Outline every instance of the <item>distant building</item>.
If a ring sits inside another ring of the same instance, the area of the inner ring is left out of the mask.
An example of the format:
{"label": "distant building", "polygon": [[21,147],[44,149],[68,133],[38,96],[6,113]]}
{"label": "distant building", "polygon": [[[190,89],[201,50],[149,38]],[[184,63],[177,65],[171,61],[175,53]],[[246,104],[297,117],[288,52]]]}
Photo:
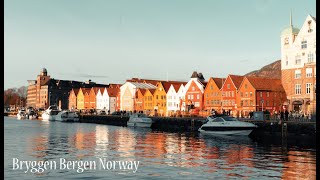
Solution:
{"label": "distant building", "polygon": [[46,68],[44,68],[39,72],[41,73],[37,76],[37,80],[28,80],[27,99],[27,106],[37,108],[47,108],[51,105],[56,105],[63,109],[69,109],[69,96],[72,89],[83,87],[89,88],[94,87],[108,87],[108,85],[100,84],[95,83],[90,80],[86,82],[82,82],[69,80],[59,80],[51,78],[48,74]]}
{"label": "distant building", "polygon": [[286,93],[288,101],[285,103],[289,111],[294,111],[301,112],[307,114],[315,112],[316,100],[316,93],[315,89],[316,81],[316,18],[308,15],[300,30],[292,25],[292,16],[290,16],[290,25],[284,29],[281,33],[281,72],[282,84]]}
{"label": "distant building", "polygon": [[191,110],[189,109],[193,107],[202,110],[204,106],[203,105],[203,96],[204,90],[206,86],[207,82],[205,82],[205,80],[202,74],[203,73],[198,73],[195,71],[194,71],[190,79],[185,86],[185,104],[190,108],[185,110]]}

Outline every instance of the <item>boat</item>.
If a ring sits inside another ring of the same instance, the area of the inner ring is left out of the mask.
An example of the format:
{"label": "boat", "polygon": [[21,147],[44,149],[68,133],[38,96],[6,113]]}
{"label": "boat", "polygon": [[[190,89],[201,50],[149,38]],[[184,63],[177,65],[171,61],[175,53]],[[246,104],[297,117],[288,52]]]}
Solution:
{"label": "boat", "polygon": [[233,117],[228,116],[224,115],[220,116],[214,115],[212,115],[207,117],[207,121],[197,130],[201,133],[219,135],[244,135],[248,136],[257,126],[256,125],[252,123],[239,121],[239,120]]}
{"label": "boat", "polygon": [[26,111],[23,109],[22,109],[18,111],[17,115],[17,119],[22,120],[20,119],[25,119],[26,117]]}
{"label": "boat", "polygon": [[38,115],[32,107],[31,107],[27,109],[26,115],[26,119],[37,119],[38,117]]}
{"label": "boat", "polygon": [[55,106],[49,106],[49,108],[42,113],[42,120],[45,121],[55,121],[56,115],[60,112],[62,111],[60,110]]}
{"label": "boat", "polygon": [[152,119],[147,117],[145,114],[141,113],[136,113],[131,115],[130,115],[129,119],[127,123],[127,126],[132,127],[146,127],[150,128],[152,124]]}
{"label": "boat", "polygon": [[60,112],[56,115],[55,119],[56,121],[69,122],[79,122],[79,116],[76,112],[65,110],[64,110]]}

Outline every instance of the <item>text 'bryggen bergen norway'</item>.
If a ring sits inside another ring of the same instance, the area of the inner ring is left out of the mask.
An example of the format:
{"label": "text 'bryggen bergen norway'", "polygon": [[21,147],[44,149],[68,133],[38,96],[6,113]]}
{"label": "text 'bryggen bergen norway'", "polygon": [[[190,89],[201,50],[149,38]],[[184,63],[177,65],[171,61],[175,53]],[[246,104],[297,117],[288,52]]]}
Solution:
{"label": "text 'bryggen bergen norway'", "polygon": [[112,161],[108,160],[105,158],[98,158],[96,162],[95,160],[89,161],[69,161],[64,158],[60,158],[58,163],[55,161],[21,161],[17,158],[13,158],[13,170],[24,170],[25,173],[29,172],[32,173],[41,173],[47,170],[74,170],[78,173],[81,173],[87,170],[132,170],[133,174],[137,172],[140,161]]}

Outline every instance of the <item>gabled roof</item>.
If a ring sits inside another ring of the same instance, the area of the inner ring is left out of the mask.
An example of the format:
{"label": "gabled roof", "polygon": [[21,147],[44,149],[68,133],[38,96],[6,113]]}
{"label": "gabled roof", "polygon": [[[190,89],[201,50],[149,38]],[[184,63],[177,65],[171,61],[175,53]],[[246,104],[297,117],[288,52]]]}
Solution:
{"label": "gabled roof", "polygon": [[172,84],[172,85],[176,92],[178,92],[182,84]]}
{"label": "gabled roof", "polygon": [[226,79],[224,78],[212,78],[215,83],[219,89],[221,89],[223,84]]}
{"label": "gabled roof", "polygon": [[257,90],[275,91],[284,91],[284,89],[281,82],[281,79],[273,79],[258,77],[246,77],[252,86]]}
{"label": "gabled roof", "polygon": [[129,82],[132,84],[137,88],[150,89],[156,89],[156,86],[150,83],[135,82]]}
{"label": "gabled roof", "polygon": [[121,91],[117,88],[107,88],[107,92],[110,98],[111,97],[116,97],[118,92],[119,91]]}
{"label": "gabled roof", "polygon": [[244,77],[245,76],[233,75],[229,75],[232,81],[236,88],[237,89],[239,89],[240,86]]}
{"label": "gabled roof", "polygon": [[121,84],[111,84],[110,82],[109,87],[110,88],[118,88],[123,85]]}
{"label": "gabled roof", "polygon": [[137,92],[140,91],[143,96],[144,96],[144,95],[146,91],[146,89],[139,88]]}
{"label": "gabled roof", "polygon": [[153,96],[156,89],[148,89]]}
{"label": "gabled roof", "polygon": [[86,92],[89,96],[91,88],[82,88],[83,93],[85,96]]}
{"label": "gabled roof", "polygon": [[77,96],[80,89],[78,88],[74,89],[71,90],[74,92],[75,96]]}

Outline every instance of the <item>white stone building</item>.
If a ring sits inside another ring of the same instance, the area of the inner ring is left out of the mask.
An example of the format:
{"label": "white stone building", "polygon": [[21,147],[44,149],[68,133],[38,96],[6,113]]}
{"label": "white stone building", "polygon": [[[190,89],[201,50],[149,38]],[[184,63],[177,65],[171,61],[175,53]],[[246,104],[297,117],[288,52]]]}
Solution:
{"label": "white stone building", "polygon": [[290,14],[290,25],[284,29],[281,33],[281,72],[282,84],[286,92],[287,98],[287,110],[307,114],[315,112],[315,101],[316,67],[316,18],[308,15],[300,30],[292,25],[292,17]]}

